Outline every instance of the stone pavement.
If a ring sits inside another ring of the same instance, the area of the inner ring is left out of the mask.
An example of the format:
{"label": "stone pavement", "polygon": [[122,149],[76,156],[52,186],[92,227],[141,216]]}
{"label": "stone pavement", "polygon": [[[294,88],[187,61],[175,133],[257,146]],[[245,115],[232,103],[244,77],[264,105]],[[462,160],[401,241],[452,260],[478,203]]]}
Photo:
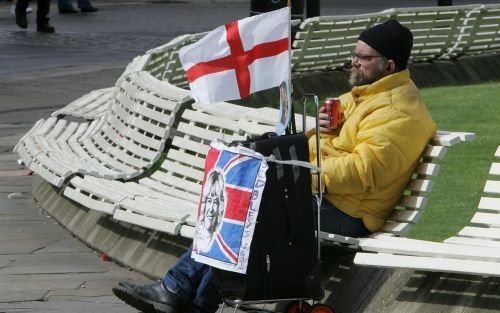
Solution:
{"label": "stone pavement", "polygon": [[[29,16],[30,28],[26,31],[18,29],[8,10],[10,4],[2,0],[0,4],[0,312],[135,312],[112,295],[111,287],[121,280],[127,279],[147,283],[148,278],[110,262],[103,261],[102,257],[76,239],[43,212],[31,197],[32,175],[16,162],[18,156],[11,151],[19,138],[28,131],[36,120],[48,117],[50,113],[92,90],[112,86],[133,57],[162,44],[181,34],[206,31],[225,23],[248,15],[250,1],[115,1],[95,0],[94,4],[101,10],[96,14],[68,16],[58,15],[55,4],[52,5],[51,22],[56,28],[56,34],[48,35],[34,32],[34,13]],[[322,14],[349,14],[376,11],[391,7],[409,5],[433,5],[436,1],[407,1],[331,0],[322,2]],[[466,1],[453,1],[460,5]],[[492,3],[498,1],[482,1]]]}

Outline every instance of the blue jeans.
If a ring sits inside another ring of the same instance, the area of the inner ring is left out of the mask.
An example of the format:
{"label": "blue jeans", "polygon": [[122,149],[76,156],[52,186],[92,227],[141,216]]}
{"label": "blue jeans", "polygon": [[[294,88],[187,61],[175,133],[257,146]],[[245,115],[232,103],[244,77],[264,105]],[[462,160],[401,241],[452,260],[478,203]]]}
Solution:
{"label": "blue jeans", "polygon": [[[73,8],[72,1],[73,0],[58,0],[58,9],[67,10],[68,10]],[[92,6],[90,0],[78,0],[78,7],[81,8],[87,8]]]}
{"label": "blue jeans", "polygon": [[[168,289],[175,293],[187,303],[196,307],[203,312],[216,312],[218,307],[222,300],[219,290],[219,284],[217,280],[214,276],[210,266],[195,261],[191,258],[192,246],[181,257],[175,265],[168,271],[163,280],[163,282]],[[361,219],[354,218],[344,213],[327,201],[323,200],[320,210],[321,230],[332,233],[353,237],[358,237],[365,236],[371,233],[364,225]]]}

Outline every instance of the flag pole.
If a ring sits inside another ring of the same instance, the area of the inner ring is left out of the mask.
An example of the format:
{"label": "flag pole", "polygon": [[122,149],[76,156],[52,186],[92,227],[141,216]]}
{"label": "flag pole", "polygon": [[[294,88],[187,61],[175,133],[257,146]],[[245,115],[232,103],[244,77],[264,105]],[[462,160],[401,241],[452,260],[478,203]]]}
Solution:
{"label": "flag pole", "polygon": [[[291,0],[288,0],[289,17],[288,22],[289,31],[288,34],[288,55],[289,59],[288,66],[289,77],[288,81],[290,98],[286,100],[289,100],[290,107],[292,108],[291,113],[294,115],[292,96],[293,88],[292,83],[291,62],[291,33]],[[295,120],[295,116],[291,116],[293,117],[290,117],[290,122],[292,119]]]}
{"label": "flag pole", "polygon": [[289,65],[289,81],[291,85],[291,40],[292,42],[291,33],[291,0],[288,0],[289,17],[288,22],[289,31],[288,34],[288,43]]}

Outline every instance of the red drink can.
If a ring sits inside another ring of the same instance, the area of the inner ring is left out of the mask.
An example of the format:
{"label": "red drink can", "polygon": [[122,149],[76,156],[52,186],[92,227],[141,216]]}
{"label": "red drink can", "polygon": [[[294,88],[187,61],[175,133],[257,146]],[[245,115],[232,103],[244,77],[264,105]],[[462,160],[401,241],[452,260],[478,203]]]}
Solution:
{"label": "red drink can", "polygon": [[337,98],[327,98],[325,101],[324,105],[326,109],[326,113],[330,116],[330,129],[334,129],[338,128],[340,120],[340,100]]}

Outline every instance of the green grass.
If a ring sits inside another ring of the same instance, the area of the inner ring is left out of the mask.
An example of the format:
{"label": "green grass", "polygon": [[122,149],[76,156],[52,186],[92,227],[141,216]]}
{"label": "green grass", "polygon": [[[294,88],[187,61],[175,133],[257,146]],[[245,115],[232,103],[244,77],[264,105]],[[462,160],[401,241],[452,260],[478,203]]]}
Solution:
{"label": "green grass", "polygon": [[440,241],[456,234],[460,229],[469,224],[470,219],[476,210],[486,181],[491,163],[495,161],[494,153],[500,144],[500,82],[477,85],[423,89],[422,94],[434,119],[441,130],[475,132],[478,138],[472,142],[460,143],[448,149],[448,153],[440,164],[440,172],[434,181],[434,189],[429,195],[428,206],[422,218],[411,230],[409,237],[427,240]]}

